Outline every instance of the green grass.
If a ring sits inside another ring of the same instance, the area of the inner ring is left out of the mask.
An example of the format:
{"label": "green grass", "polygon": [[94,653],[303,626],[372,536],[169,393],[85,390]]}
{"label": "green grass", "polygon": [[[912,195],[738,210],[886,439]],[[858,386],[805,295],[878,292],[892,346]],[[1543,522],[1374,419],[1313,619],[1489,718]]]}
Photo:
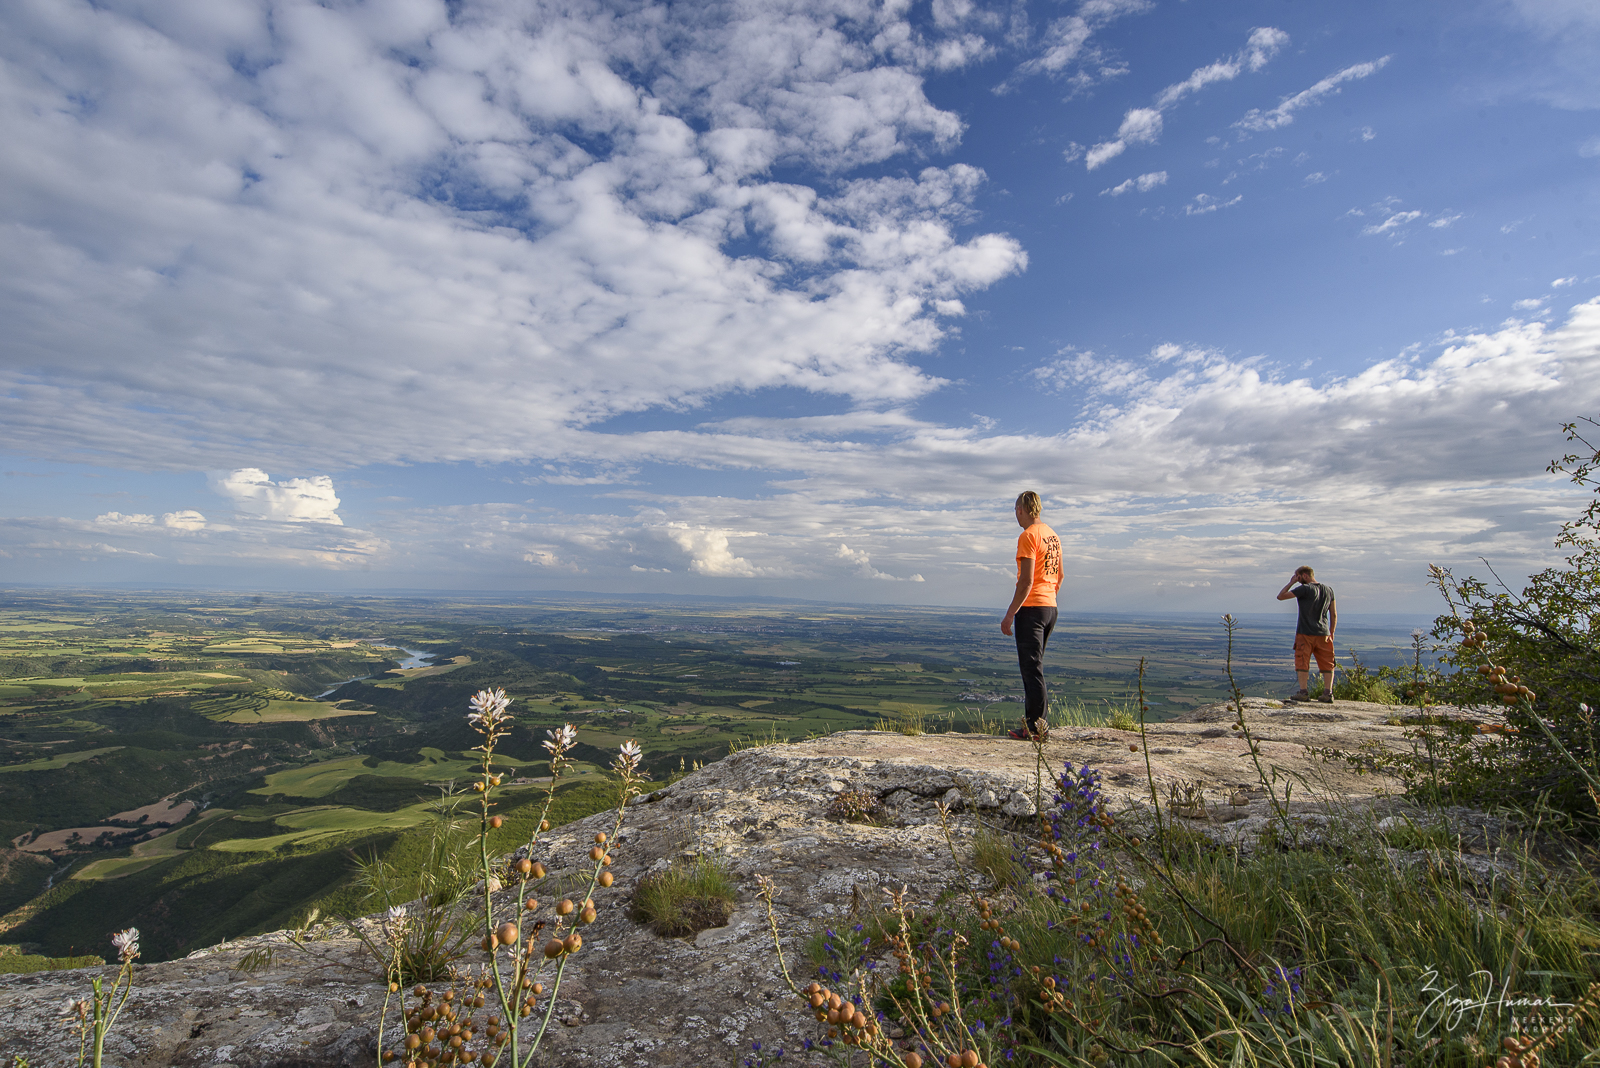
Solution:
{"label": "green grass", "polygon": [[669,937],[692,935],[701,930],[726,925],[737,888],[725,865],[716,858],[702,854],[691,860],[676,860],[667,869],[649,874],[640,880],[634,892],[631,915],[635,921],[648,926],[658,934]]}
{"label": "green grass", "polygon": [[0,956],[0,974],[23,974],[40,972],[105,966],[106,960],[96,956],[83,955],[55,958],[39,955],[14,953]]}
{"label": "green grass", "polygon": [[304,722],[351,716],[372,716],[374,711],[340,708],[337,703],[326,702],[274,700],[268,699],[263,707],[241,708],[225,716],[214,717],[220,722],[244,724],[259,723]]}
{"label": "green grass", "polygon": [[297,810],[274,817],[274,826],[289,828],[285,833],[261,837],[229,839],[212,843],[207,847],[213,850],[234,853],[267,852],[290,846],[303,846],[331,838],[357,833],[407,829],[426,821],[431,802],[424,802],[394,812],[380,813],[345,807],[316,807]]}
{"label": "green grass", "polygon": [[[422,758],[419,763],[407,764],[389,761],[368,765],[366,757],[350,756],[270,774],[264,786],[255,788],[249,792],[265,796],[280,795],[302,798],[320,798],[332,793],[357,776],[366,775],[414,779],[421,783],[466,779],[478,766],[477,761],[450,757],[438,748],[424,747],[418,751]],[[496,761],[499,767],[513,767],[522,762]]]}
{"label": "green grass", "polygon": [[119,746],[66,753],[26,763],[0,767],[0,773],[44,771],[60,769],[76,763],[118,751],[125,747]]}

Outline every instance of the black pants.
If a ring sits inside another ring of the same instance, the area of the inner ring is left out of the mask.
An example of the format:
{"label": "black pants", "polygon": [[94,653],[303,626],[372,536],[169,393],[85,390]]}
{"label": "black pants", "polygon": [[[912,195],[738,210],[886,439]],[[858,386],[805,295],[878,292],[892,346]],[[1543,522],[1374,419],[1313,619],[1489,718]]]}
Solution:
{"label": "black pants", "polygon": [[1057,608],[1044,606],[1026,606],[1019,609],[1014,618],[1013,627],[1025,696],[1025,716],[1030,729],[1036,729],[1036,724],[1044,718],[1047,708],[1047,696],[1044,675],[1044,651],[1057,620]]}

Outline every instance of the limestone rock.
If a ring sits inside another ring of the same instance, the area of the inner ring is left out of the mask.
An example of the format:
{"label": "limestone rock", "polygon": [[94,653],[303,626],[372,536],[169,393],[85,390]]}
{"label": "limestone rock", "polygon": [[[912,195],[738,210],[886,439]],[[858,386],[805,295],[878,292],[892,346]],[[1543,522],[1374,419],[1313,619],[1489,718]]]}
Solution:
{"label": "limestone rock", "polygon": [[[540,1065],[607,1068],[737,1064],[753,1042],[792,1048],[817,1030],[787,987],[756,890],[758,874],[777,884],[777,917],[789,974],[801,986],[814,976],[801,951],[810,933],[882,902],[884,890],[905,888],[910,901],[928,904],[957,877],[936,806],[944,806],[958,849],[971,839],[979,820],[1026,822],[1035,815],[1036,751],[1031,743],[973,735],[905,735],[860,731],[739,751],[635,802],[613,844],[615,888],[598,893],[599,920],[584,930],[584,949],[571,961]],[[218,945],[180,960],[140,967],[126,1014],[109,1043],[107,1063],[125,1068],[208,1066],[326,1068],[374,1064],[377,1016],[385,994],[353,937],[334,937],[314,944],[315,954],[284,948],[280,932]],[[1152,791],[1165,802],[1169,784],[1198,785],[1207,815],[1195,827],[1245,846],[1274,818],[1242,739],[1228,727],[1235,713],[1220,704],[1147,729],[1153,787],[1138,734],[1102,728],[1057,728],[1043,750],[1050,776],[1067,764],[1098,767],[1115,810],[1147,811]],[[1301,777],[1328,801],[1362,804],[1400,793],[1400,784],[1380,773],[1321,759],[1310,747],[1352,752],[1363,742],[1410,749],[1390,707],[1345,703],[1311,712],[1256,699],[1244,708],[1264,763]],[[728,924],[687,939],[663,939],[627,918],[627,894],[641,876],[681,855],[710,852],[724,858],[741,889]],[[76,1063],[76,1039],[55,1019],[67,1000],[87,995],[91,970],[0,977],[0,1064],[21,1052],[36,1066]],[[604,813],[554,830],[534,850],[556,879],[582,871],[594,832],[611,826]],[[845,789],[868,791],[885,803],[881,825],[840,823],[826,814]],[[1307,836],[1330,832],[1326,807],[1295,801],[1296,821]],[[252,975],[237,968],[251,949],[279,946],[273,966]],[[1041,787],[1046,805],[1052,802],[1053,782]]]}

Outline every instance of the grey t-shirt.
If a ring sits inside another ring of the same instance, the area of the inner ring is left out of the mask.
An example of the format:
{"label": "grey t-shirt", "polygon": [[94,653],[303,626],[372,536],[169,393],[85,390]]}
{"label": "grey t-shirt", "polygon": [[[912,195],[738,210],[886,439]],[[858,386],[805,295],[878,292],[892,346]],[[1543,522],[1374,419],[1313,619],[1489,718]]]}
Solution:
{"label": "grey t-shirt", "polygon": [[1335,600],[1334,591],[1325,584],[1313,582],[1295,587],[1292,591],[1298,602],[1299,618],[1296,633],[1317,636],[1329,635],[1328,613]]}

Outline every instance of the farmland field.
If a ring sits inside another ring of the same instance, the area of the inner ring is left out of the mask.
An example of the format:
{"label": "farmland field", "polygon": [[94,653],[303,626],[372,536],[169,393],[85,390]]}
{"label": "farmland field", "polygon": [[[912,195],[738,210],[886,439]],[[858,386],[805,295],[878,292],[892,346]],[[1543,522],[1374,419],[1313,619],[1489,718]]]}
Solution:
{"label": "farmland field", "polygon": [[[471,779],[477,739],[464,720],[467,698],[478,688],[501,685],[511,697],[516,729],[500,743],[498,768],[520,785],[507,798],[508,832],[543,789],[545,732],[565,722],[578,728],[577,766],[555,809],[567,819],[607,803],[604,768],[621,742],[636,738],[657,778],[760,741],[903,723],[939,730],[991,731],[1021,715],[1014,652],[993,611],[697,601],[622,602],[143,593],[0,590],[0,842],[14,860],[0,889],[0,942],[60,957],[131,923],[146,931],[146,958],[180,954],[215,939],[292,923],[310,907],[361,910],[351,885],[351,855],[411,856],[445,790]],[[1152,718],[1170,716],[1226,693],[1225,641],[1215,618],[1065,615],[1052,642],[1047,667],[1053,694],[1103,709],[1135,699],[1141,658]],[[1245,619],[1234,646],[1233,676],[1248,694],[1281,694],[1290,688],[1291,609]],[[1346,618],[1339,637],[1369,665],[1400,662],[1413,621]]]}

